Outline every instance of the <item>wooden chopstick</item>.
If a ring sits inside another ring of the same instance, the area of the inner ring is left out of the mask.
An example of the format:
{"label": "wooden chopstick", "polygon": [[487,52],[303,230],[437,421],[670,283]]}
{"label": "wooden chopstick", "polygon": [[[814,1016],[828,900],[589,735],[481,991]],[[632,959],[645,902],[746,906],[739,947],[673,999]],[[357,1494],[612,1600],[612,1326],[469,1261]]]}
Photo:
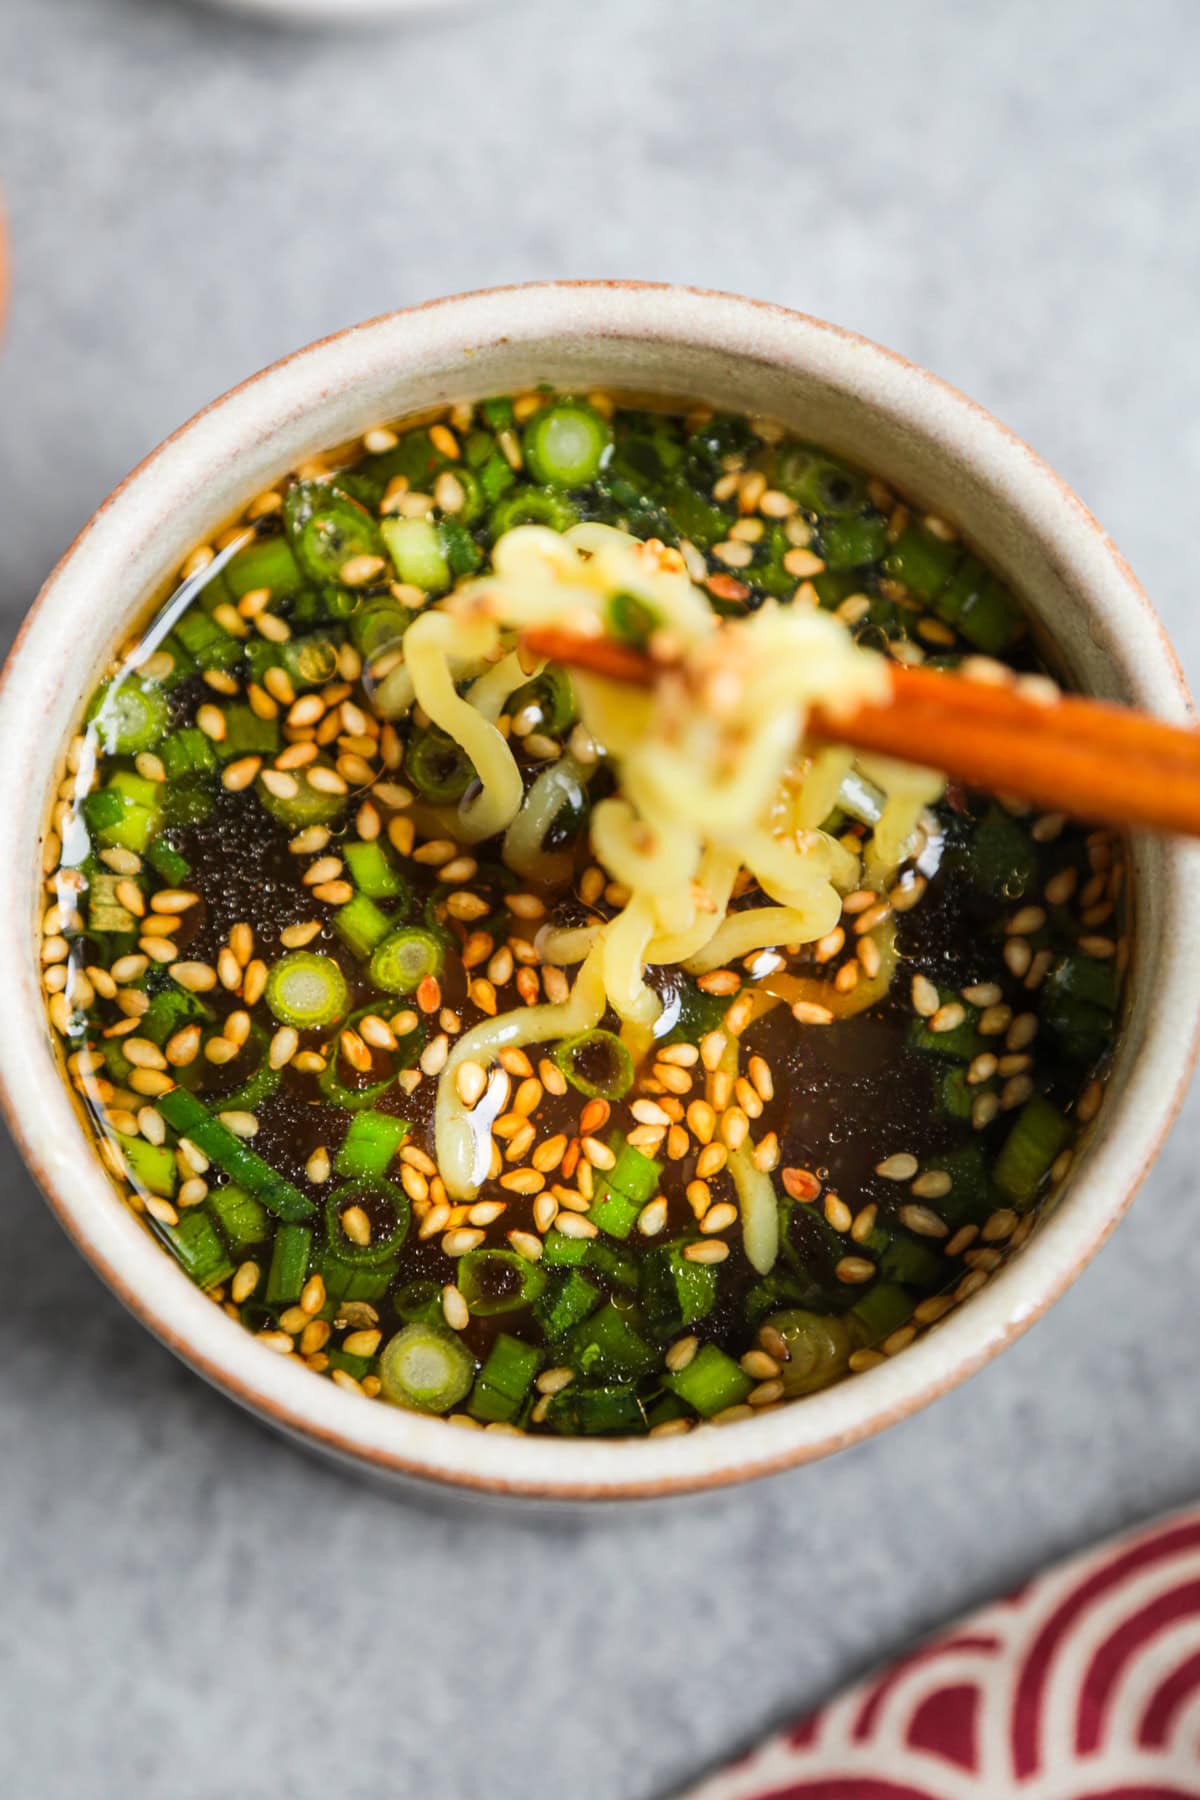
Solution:
{"label": "wooden chopstick", "polygon": [[[937,768],[955,780],[1098,823],[1140,826],[1200,836],[1200,731],[1174,726],[1134,710],[1073,695],[1046,698],[1023,691],[1018,681],[1002,685],[900,664],[889,666],[892,694],[887,702],[860,706],[845,715],[814,709],[807,724],[810,735]],[[533,654],[637,686],[653,686],[670,666],[607,638],[590,639],[566,630],[538,627],[525,632],[523,642]]]}

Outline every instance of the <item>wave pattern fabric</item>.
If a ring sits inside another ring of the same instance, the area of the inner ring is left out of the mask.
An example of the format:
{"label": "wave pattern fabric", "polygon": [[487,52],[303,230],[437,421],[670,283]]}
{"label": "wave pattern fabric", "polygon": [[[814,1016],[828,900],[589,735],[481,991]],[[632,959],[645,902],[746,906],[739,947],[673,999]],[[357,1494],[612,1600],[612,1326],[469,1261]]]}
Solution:
{"label": "wave pattern fabric", "polygon": [[1200,1800],[1200,1509],[1176,1516],[1063,1564],[951,1631],[926,1643],[689,1793],[680,1800],[1008,1800]]}

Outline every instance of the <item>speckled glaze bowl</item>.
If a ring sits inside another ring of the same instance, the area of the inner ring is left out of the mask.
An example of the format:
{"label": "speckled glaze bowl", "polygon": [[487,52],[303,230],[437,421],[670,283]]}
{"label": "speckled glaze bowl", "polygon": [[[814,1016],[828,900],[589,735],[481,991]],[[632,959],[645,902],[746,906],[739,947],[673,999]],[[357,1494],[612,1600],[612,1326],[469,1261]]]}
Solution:
{"label": "speckled glaze bowl", "polygon": [[877,1432],[966,1378],[1021,1333],[1062,1293],[1113,1229],[1162,1143],[1189,1078],[1200,1013],[1200,854],[1176,842],[1140,841],[1134,849],[1137,925],[1130,1012],[1106,1101],[1052,1213],[990,1282],[895,1359],[827,1391],[744,1423],[657,1440],[578,1441],[467,1431],[347,1393],[265,1348],[197,1291],[115,1197],[56,1066],[44,1017],[35,951],[42,840],[63,749],[106,657],[193,545],[304,457],[380,421],[439,403],[550,382],[696,395],[728,408],[772,415],[871,468],[958,525],[1053,634],[1062,660],[1080,688],[1186,721],[1191,703],[1175,658],[1145,595],[1100,526],[1047,466],[987,413],[925,371],[850,333],[778,307],[715,293],[622,283],[543,284],[453,297],[363,324],[293,355],[214,403],[148,457],[97,513],[47,582],[10,657],[0,694],[0,751],[10,798],[0,880],[0,990],[7,998],[0,1057],[2,1103],[25,1157],[70,1237],[129,1308],[192,1367],[270,1424],[357,1469],[395,1481],[563,1503],[658,1497],[723,1486],[816,1459]]}

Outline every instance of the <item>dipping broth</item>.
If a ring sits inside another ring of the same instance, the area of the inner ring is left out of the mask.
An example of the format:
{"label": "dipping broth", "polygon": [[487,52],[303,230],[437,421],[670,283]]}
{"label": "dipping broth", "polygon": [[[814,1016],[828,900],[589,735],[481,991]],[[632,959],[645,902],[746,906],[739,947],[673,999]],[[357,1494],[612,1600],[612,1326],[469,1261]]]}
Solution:
{"label": "dipping broth", "polygon": [[[404,643],[457,586],[486,576],[496,543],[532,524],[628,560],[636,590],[605,595],[604,630],[667,655],[672,622],[656,608],[654,580],[687,585],[720,617],[827,614],[852,646],[1000,680],[1047,681],[1014,596],[942,520],[923,515],[887,486],[764,421],[532,392],[366,433],[257,496],[227,533],[195,550],[150,626],[122,648],[70,747],[47,846],[42,952],[50,1019],[106,1166],[131,1210],[194,1282],[259,1341],[357,1394],[488,1428],[574,1434],[673,1433],[751,1415],[875,1366],[976,1291],[1024,1239],[1069,1169],[1078,1129],[1096,1114],[1122,1003],[1124,853],[1119,837],[952,786],[920,804],[890,866],[873,838],[890,805],[887,772],[794,752],[787,802],[835,776],[821,819],[776,835],[818,859],[835,907],[817,936],[762,942],[729,958],[633,959],[633,1002],[621,1017],[602,988],[581,1027],[580,998],[610,924],[641,902],[598,853],[592,826],[622,795],[621,761],[581,719],[579,685],[557,666],[515,668],[512,631],[476,665],[449,657],[447,684],[487,722],[515,793],[500,829],[479,836],[493,794],[462,743],[414,699]],[[697,942],[706,905],[726,932],[768,901],[759,876],[735,860],[717,901],[691,866],[679,877]],[[653,549],[583,533],[589,522],[611,526]],[[529,1040],[521,1026],[536,1014],[565,1027]]]}

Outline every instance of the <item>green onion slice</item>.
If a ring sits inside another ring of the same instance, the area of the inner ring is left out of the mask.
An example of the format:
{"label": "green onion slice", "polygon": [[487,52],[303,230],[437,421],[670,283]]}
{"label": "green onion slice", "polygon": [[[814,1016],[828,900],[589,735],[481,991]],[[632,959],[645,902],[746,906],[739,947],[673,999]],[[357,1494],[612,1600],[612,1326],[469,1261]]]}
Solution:
{"label": "green onion slice", "polygon": [[559,532],[564,532],[578,521],[579,514],[576,508],[552,487],[538,488],[522,484],[498,501],[493,508],[489,520],[489,531],[493,540],[519,525],[532,523],[542,525]]}
{"label": "green onion slice", "polygon": [[385,1345],[379,1361],[379,1376],[383,1397],[394,1405],[434,1414],[446,1414],[468,1393],[474,1379],[475,1360],[460,1339],[442,1325],[415,1322],[406,1326]]}
{"label": "green onion slice", "polygon": [[584,486],[596,478],[610,453],[612,442],[611,427],[592,407],[573,401],[548,406],[537,413],[526,427],[523,436],[523,449],[528,468],[537,481],[546,485],[570,489]]}
{"label": "green onion slice", "polygon": [[393,932],[373,953],[369,966],[370,979],[379,988],[393,994],[405,994],[414,991],[425,977],[440,975],[445,961],[445,942],[433,932],[416,925]]}
{"label": "green onion slice", "polygon": [[435,804],[449,804],[460,800],[475,777],[474,765],[458,743],[447,734],[434,727],[414,730],[410,739],[405,764],[407,777],[413,787],[426,799]]}
{"label": "green onion slice", "polygon": [[126,677],[116,679],[101,688],[93,700],[88,716],[104,751],[111,755],[135,755],[153,748],[166,733],[169,721],[169,702],[160,688]]}
{"label": "green onion slice", "polygon": [[785,1394],[790,1397],[812,1393],[830,1385],[845,1373],[855,1342],[844,1320],[837,1315],[823,1315],[799,1309],[794,1309],[771,1316],[766,1322],[783,1337],[788,1346],[789,1357],[781,1372]]}
{"label": "green onion slice", "polygon": [[512,1251],[485,1248],[472,1251],[460,1258],[457,1266],[456,1283],[471,1312],[481,1318],[517,1310],[532,1305],[545,1289],[547,1278],[541,1267]]}
{"label": "green onion slice", "polygon": [[356,555],[381,555],[380,529],[365,508],[324,481],[303,481],[295,483],[284,500],[284,518],[295,557],[302,570],[317,582],[336,581],[344,564]]}
{"label": "green onion slice", "polygon": [[[326,1202],[326,1225],[330,1246],[342,1261],[360,1267],[374,1267],[390,1260],[405,1241],[409,1227],[411,1211],[408,1197],[400,1187],[382,1178],[373,1177],[344,1183],[329,1195]],[[374,1227],[382,1213],[386,1222],[383,1230],[377,1232],[373,1229],[371,1242],[365,1245],[354,1242],[347,1236],[342,1224],[342,1214],[353,1206],[365,1210]]]}
{"label": "green onion slice", "polygon": [[266,1006],[280,1023],[299,1029],[317,1028],[329,1025],[344,1015],[349,1001],[348,988],[340,967],[331,957],[304,951],[295,951],[284,955],[274,964],[269,973],[265,993]]}
{"label": "green onion slice", "polygon": [[554,1061],[571,1085],[586,1096],[616,1100],[628,1093],[634,1082],[634,1065],[629,1051],[617,1036],[603,1029],[594,1029],[562,1041],[554,1052]]}
{"label": "green onion slice", "polygon": [[[308,825],[326,823],[335,818],[345,805],[345,795],[326,791],[310,784],[308,768],[292,772],[292,780],[296,786],[296,792],[282,797],[269,789],[260,774],[255,783],[255,792],[260,803],[269,815],[291,829],[300,829]],[[318,763],[310,766],[329,766]]]}

